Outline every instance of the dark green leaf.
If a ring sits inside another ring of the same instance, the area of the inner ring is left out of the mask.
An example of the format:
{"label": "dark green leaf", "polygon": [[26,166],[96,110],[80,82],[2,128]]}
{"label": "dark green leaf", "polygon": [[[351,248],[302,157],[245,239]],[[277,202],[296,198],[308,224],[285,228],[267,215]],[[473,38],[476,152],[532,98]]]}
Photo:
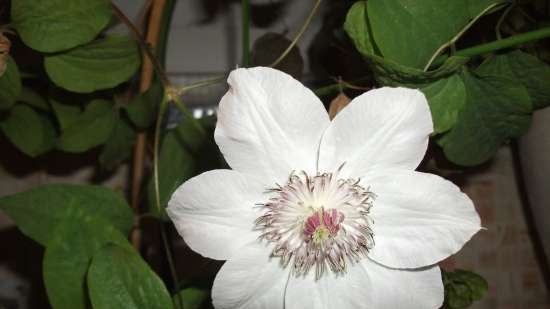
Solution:
{"label": "dark green leaf", "polygon": [[150,268],[134,250],[114,245],[108,245],[99,250],[94,256],[88,274],[88,284],[91,301],[94,309],[168,309],[173,308],[171,298],[162,281]]}
{"label": "dark green leaf", "polygon": [[107,141],[116,123],[116,115],[112,108],[112,102],[101,100],[94,100],[89,103],[82,114],[75,120],[70,122],[69,126],[63,129],[58,145],[61,150],[69,152],[84,152]]}
{"label": "dark green leaf", "polygon": [[550,66],[531,55],[518,50],[516,50],[505,54],[495,55],[488,59],[480,65],[476,72],[482,75],[497,75],[507,77],[524,86],[525,86],[531,97],[534,109],[539,109],[550,105]]}
{"label": "dark green leaf", "polygon": [[[269,32],[260,37],[254,42],[251,53],[251,66],[270,66],[287,48],[291,43],[291,41],[283,35]],[[277,64],[275,68],[287,73],[295,78],[299,80],[302,78],[304,63],[300,51],[297,46],[294,46],[282,61]]]}
{"label": "dark green leaf", "polygon": [[484,278],[477,274],[470,271],[462,270],[459,269],[454,272],[454,280],[458,280],[465,283],[471,291],[471,296],[473,300],[479,300],[487,293],[488,289],[488,282]]}
{"label": "dark green leaf", "polygon": [[7,63],[6,71],[4,73],[0,78],[0,111],[8,109],[15,103],[21,92],[21,80],[20,73],[18,69],[17,65],[13,59],[9,56]]}
{"label": "dark green leaf", "polygon": [[31,157],[35,157],[48,151],[55,146],[56,133],[53,125],[48,118],[44,117],[28,106],[23,104],[17,104],[10,112],[5,119],[0,122],[0,126],[4,133],[10,140],[15,145],[23,152]]}
{"label": "dark green leaf", "polygon": [[528,93],[524,86],[516,84],[513,80],[498,76],[479,76],[466,72],[462,76],[466,91],[466,101],[464,107],[459,113],[455,126],[438,141],[443,148],[448,159],[457,164],[468,166],[480,164],[489,159],[503,143],[512,138],[518,137],[526,131],[530,123],[532,107]]}
{"label": "dark green leaf", "polygon": [[19,229],[26,235],[40,243],[46,245],[56,227],[72,208],[77,208],[88,216],[99,217],[113,225],[125,235],[129,233],[133,223],[131,210],[123,197],[119,194],[105,187],[77,185],[62,185],[57,184],[41,186],[21,193],[0,198],[0,209],[16,222]]}
{"label": "dark green leaf", "polygon": [[445,291],[445,304],[444,308],[449,309],[460,309],[468,307],[475,301],[480,299],[488,292],[488,285],[486,280],[479,275],[469,271],[458,269],[452,272],[442,272]]}
{"label": "dark green leaf", "polygon": [[466,284],[462,283],[453,283],[447,290],[447,296],[446,305],[451,309],[460,309],[465,308],[469,306],[473,303],[470,290]]}
{"label": "dark green leaf", "polygon": [[136,127],[142,129],[150,127],[156,119],[157,111],[163,96],[163,88],[160,82],[155,81],[148,90],[135,96],[125,108],[129,118]]}
{"label": "dark green leaf", "polygon": [[[182,290],[176,295],[174,295],[174,300],[176,305],[176,309],[195,309],[199,309],[203,303],[208,300],[210,294],[208,290],[196,287],[189,287]],[[180,298],[183,302],[183,308],[179,307],[179,300],[175,298]]]}
{"label": "dark green leaf", "polygon": [[135,140],[135,132],[131,125],[123,118],[118,118],[116,122],[115,126],[106,142],[102,151],[99,157],[99,162],[104,169],[110,170],[116,167],[121,162],[129,157]]}
{"label": "dark green leaf", "polygon": [[50,55],[45,58],[45,67],[48,74],[54,83],[61,87],[74,92],[85,93],[92,92],[98,90],[111,88],[120,84],[128,80],[137,70],[140,64],[140,56],[138,47],[136,42],[125,36],[114,35],[94,41],[86,45],[81,46],[63,53]]}
{"label": "dark green leaf", "polygon": [[11,16],[13,25],[25,44],[34,49],[44,52],[55,52],[71,48],[88,42],[95,38],[108,23],[111,17],[110,0],[73,0],[69,1],[63,0],[16,0],[11,3]]}
{"label": "dark green leaf", "polygon": [[30,88],[24,87],[20,95],[17,100],[17,101],[22,102],[39,110],[45,111],[46,112],[50,111],[50,107],[46,99]]}
{"label": "dark green leaf", "polygon": [[79,105],[61,103],[54,99],[50,99],[50,104],[54,112],[61,131],[63,131],[78,123],[81,115],[82,111]]}
{"label": "dark green leaf", "polygon": [[47,246],[43,262],[43,271],[44,281],[50,303],[54,309],[89,309],[89,301],[86,291],[86,275],[93,255],[102,247],[109,243],[115,243],[130,248],[131,246],[120,231],[101,218],[93,215],[83,208],[71,207],[66,215],[55,229]]}
{"label": "dark green leaf", "polygon": [[441,133],[450,129],[455,125],[458,113],[464,105],[466,97],[466,90],[461,78],[457,73],[448,77],[439,80],[421,89],[420,89],[427,97],[430,107],[434,124],[434,129],[435,133]]}
{"label": "dark green leaf", "polygon": [[368,55],[375,54],[375,50],[372,39],[368,22],[367,9],[367,1],[357,1],[348,11],[344,25],[344,29],[353,41],[356,48],[363,55]]}

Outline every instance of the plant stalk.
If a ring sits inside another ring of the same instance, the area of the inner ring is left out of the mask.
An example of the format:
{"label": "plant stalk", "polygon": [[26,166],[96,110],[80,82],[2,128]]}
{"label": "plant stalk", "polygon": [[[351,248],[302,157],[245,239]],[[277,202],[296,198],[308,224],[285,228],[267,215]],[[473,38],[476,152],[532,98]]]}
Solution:
{"label": "plant stalk", "polygon": [[[527,43],[550,37],[550,27],[546,27],[541,29],[525,33],[512,36],[502,39],[460,50],[455,53],[456,56],[469,57],[477,56],[502,49],[508,48]],[[446,55],[440,55],[432,64],[432,66],[437,66],[442,64],[449,57]]]}

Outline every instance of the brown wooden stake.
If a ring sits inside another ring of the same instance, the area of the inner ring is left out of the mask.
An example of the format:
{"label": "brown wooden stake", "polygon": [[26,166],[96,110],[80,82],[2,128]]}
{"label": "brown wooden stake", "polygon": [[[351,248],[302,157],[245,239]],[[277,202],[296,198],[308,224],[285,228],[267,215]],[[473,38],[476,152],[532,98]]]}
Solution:
{"label": "brown wooden stake", "polygon": [[[143,181],[146,144],[146,134],[142,132],[137,135],[134,151],[133,161],[131,191],[131,204],[135,214],[140,214],[139,208],[141,193],[141,186]],[[156,47],[159,35],[165,4],[165,0],[152,0],[151,8],[147,30],[146,39],[146,43],[153,49]],[[152,82],[154,74],[154,68],[152,63],[144,52],[143,58],[140,82],[139,88],[140,92],[146,91],[150,86]],[[131,241],[135,248],[140,248],[141,244],[141,229],[139,220],[136,220],[131,237]]]}

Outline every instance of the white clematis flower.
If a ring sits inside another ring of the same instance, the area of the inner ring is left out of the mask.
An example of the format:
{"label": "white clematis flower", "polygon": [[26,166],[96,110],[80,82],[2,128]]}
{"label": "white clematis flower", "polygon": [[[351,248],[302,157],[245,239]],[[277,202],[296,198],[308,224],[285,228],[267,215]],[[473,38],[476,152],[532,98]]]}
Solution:
{"label": "white clematis flower", "polygon": [[192,178],[176,190],[169,203],[168,213],[182,237],[192,249],[206,257],[227,261],[218,273],[213,286],[212,296],[215,308],[314,308],[425,309],[438,308],[443,302],[442,280],[436,263],[458,251],[480,228],[480,220],[470,199],[451,183],[437,176],[414,171],[424,156],[433,127],[430,111],[424,95],[416,90],[401,88],[382,88],[370,91],[356,98],[331,121],[321,102],[312,92],[288,75],[274,69],[259,67],[232,71],[228,79],[231,88],[220,102],[215,139],[232,170],[213,170]]}

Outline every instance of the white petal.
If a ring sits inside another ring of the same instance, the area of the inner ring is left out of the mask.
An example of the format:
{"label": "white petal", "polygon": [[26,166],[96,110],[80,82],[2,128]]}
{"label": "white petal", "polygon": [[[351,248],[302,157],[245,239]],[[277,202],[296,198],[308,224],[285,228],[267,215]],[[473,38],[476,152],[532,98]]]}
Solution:
{"label": "white petal", "polygon": [[395,308],[404,309],[436,309],[440,307],[443,301],[443,286],[440,272],[438,267],[415,270],[399,270],[387,268],[369,260],[365,259],[349,268],[346,274],[336,277],[332,274],[327,274],[316,282],[311,276],[304,278],[297,278],[291,277],[288,284],[285,303],[287,309],[315,308],[326,309],[340,308],[345,309],[391,309]]}
{"label": "white petal", "polygon": [[371,211],[371,216],[374,221],[374,234],[375,245],[369,254],[371,258],[384,265],[397,268],[416,268],[434,264],[457,252],[480,228],[480,219],[469,197],[463,193],[452,183],[436,175],[410,171],[394,171],[385,171],[383,176],[363,180],[377,196]]}
{"label": "white petal", "polygon": [[422,160],[427,148],[429,136],[433,129],[433,125],[429,108],[425,97],[420,91],[406,88],[391,88],[386,87],[369,91],[356,98],[335,117],[323,136],[319,156],[319,170],[328,172],[336,170],[341,164],[345,163],[341,175],[348,177],[363,177],[373,170],[382,169],[390,167],[414,170]]}
{"label": "white petal", "polygon": [[193,250],[209,258],[224,260],[232,256],[233,252],[259,236],[253,232],[254,222],[258,215],[254,208],[256,203],[263,202],[265,186],[251,176],[242,174],[231,170],[211,170],[189,180],[183,184],[175,191],[168,204],[167,212],[179,233]]}
{"label": "white petal", "polygon": [[314,271],[310,271],[306,277],[299,277],[291,276],[288,285],[285,300],[285,309],[299,309],[303,308],[328,309],[364,308],[372,309],[369,305],[369,278],[366,269],[359,264],[348,265],[347,273],[337,277],[333,272],[327,272],[316,281],[314,277]]}
{"label": "white petal", "polygon": [[275,309],[284,307],[284,297],[286,286],[289,276],[289,271],[282,268],[278,258],[270,258],[270,249],[260,243],[252,243],[242,248],[236,255],[226,262],[218,273],[213,284],[212,297],[215,308],[220,309],[231,309],[235,308],[244,309],[260,309],[264,308]]}
{"label": "white petal", "polygon": [[232,72],[227,80],[231,88],[220,101],[218,120],[215,132],[215,140],[229,165],[235,170],[268,178],[275,182],[284,182],[292,170],[304,170],[310,173],[316,171],[317,155],[321,137],[329,122],[328,115],[321,102],[311,91],[287,74],[271,68],[258,67],[250,69],[238,69]]}
{"label": "white petal", "polygon": [[372,305],[368,309],[388,309],[392,308],[407,309],[436,309],[441,307],[444,297],[444,290],[440,270],[438,266],[412,270],[400,270],[387,268],[366,259],[361,262],[369,274],[370,288],[368,294]]}

